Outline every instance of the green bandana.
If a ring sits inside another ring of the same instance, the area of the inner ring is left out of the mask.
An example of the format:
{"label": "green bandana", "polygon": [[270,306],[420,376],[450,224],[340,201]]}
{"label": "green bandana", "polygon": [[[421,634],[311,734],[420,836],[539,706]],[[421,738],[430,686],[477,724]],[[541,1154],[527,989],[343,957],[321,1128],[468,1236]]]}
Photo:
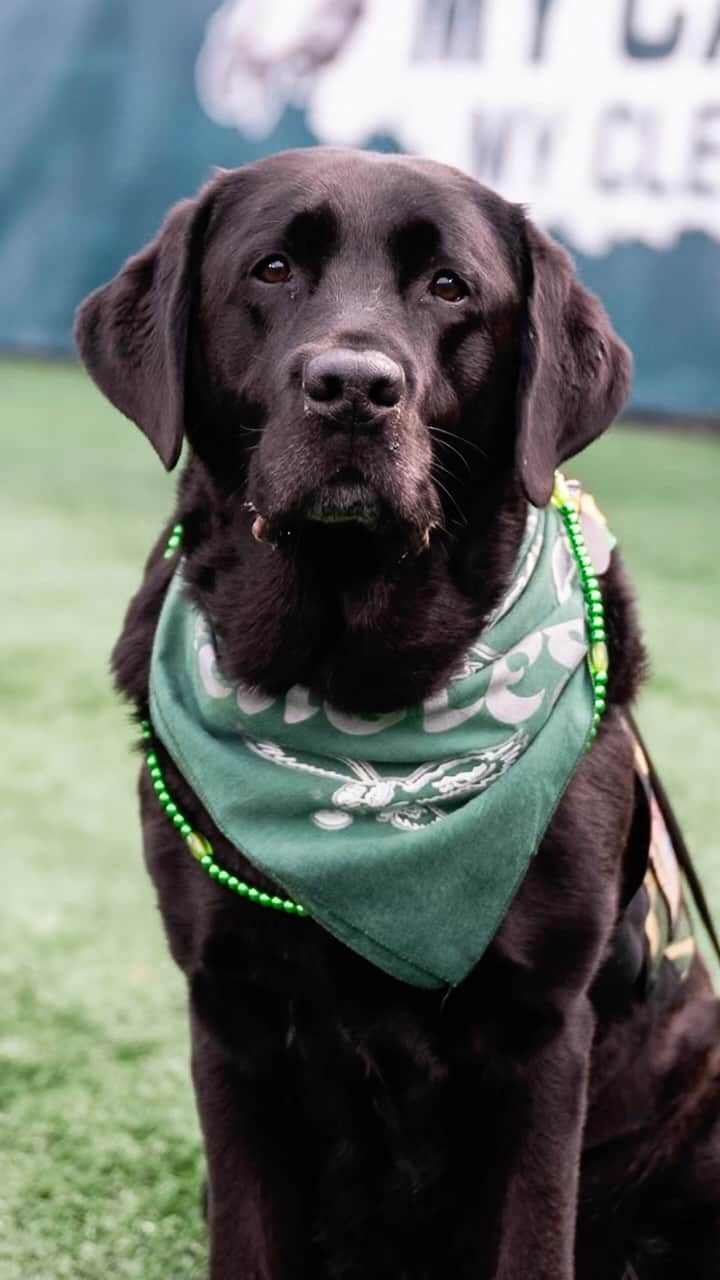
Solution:
{"label": "green bandana", "polygon": [[318,700],[305,687],[295,686],[281,699],[223,678],[210,626],[184,595],[181,567],[170,584],[155,637],[150,680],[150,707],[154,730],[220,830],[253,864],[298,901],[329,932],[389,974],[422,988],[458,984],[478,961],[497,930],[583,752],[593,718],[592,684],[586,661],[587,639],[582,589],[561,516],[553,505],[539,512],[532,507],[512,582],[500,606],[448,685],[422,703],[386,714],[350,715]]}

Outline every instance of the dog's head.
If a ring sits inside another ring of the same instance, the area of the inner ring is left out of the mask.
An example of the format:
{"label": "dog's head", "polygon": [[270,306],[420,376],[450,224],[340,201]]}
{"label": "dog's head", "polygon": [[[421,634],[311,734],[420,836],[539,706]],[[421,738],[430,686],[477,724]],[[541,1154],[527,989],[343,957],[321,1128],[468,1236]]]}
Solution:
{"label": "dog's head", "polygon": [[426,545],[431,527],[451,523],[460,485],[497,483],[497,460],[515,473],[531,503],[544,506],[550,496],[554,468],[606,429],[626,399],[631,360],[596,299],[577,282],[567,254],[526,220],[523,212],[464,175],[443,165],[401,157],[320,148],[286,153],[216,175],[195,198],[174,206],[156,239],[81,305],[75,330],[81,357],[104,394],[145,432],[168,469],[176,464],[185,435],[223,494],[236,494],[255,508],[255,535],[273,540],[280,531],[350,523],[377,537],[387,529],[402,530],[418,551]]}

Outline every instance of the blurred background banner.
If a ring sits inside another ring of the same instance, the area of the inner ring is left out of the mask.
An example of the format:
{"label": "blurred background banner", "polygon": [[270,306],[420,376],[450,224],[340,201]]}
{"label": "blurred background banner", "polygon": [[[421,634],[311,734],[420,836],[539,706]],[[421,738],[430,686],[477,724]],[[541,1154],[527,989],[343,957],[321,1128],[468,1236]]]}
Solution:
{"label": "blurred background banner", "polygon": [[637,371],[633,405],[636,409],[720,417],[720,0],[435,0],[177,0],[3,0],[0,18],[0,348],[30,351],[70,352],[72,316],[76,303],[151,235],[171,202],[194,191],[215,165],[232,167],[274,150],[316,142],[414,151],[457,165],[527,207],[534,218],[569,245],[585,282],[602,295],[618,329],[635,351]]}

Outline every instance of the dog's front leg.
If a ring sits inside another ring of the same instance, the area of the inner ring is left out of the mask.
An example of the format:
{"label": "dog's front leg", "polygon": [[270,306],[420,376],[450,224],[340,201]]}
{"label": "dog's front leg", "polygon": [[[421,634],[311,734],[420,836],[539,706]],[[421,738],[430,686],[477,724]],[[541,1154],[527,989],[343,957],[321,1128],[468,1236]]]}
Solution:
{"label": "dog's front leg", "polygon": [[590,1055],[594,1027],[593,1013],[585,997],[581,997],[566,1015],[561,1033],[517,1065],[518,1086],[527,1096],[528,1122],[524,1140],[520,1142],[512,1165],[503,1212],[501,1239],[495,1280],[573,1280],[575,1235],[580,1157],[585,1118]]}
{"label": "dog's front leg", "polygon": [[286,1114],[288,1092],[268,1061],[260,1063],[257,1075],[226,1052],[195,1015],[191,1018],[193,1079],[206,1152],[208,1187],[207,1207],[210,1253],[209,1280],[307,1280],[313,1273],[304,1249],[303,1198],[307,1183],[300,1175],[298,1164],[302,1143],[297,1120]]}

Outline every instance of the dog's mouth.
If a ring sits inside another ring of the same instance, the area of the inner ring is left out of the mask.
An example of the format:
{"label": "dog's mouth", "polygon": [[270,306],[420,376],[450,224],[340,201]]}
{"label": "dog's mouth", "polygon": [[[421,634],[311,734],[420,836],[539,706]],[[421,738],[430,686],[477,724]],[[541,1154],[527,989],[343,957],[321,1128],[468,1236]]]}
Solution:
{"label": "dog's mouth", "polygon": [[[252,503],[246,504],[253,517],[251,529],[254,540],[277,546],[289,543],[305,529],[330,530],[340,527],[353,528],[371,535],[396,535],[402,533],[401,524],[388,499],[352,468],[345,468],[334,477],[314,489],[299,504],[284,512],[265,515]],[[405,536],[417,553],[429,545],[433,521],[419,529],[415,526],[405,529]]]}

